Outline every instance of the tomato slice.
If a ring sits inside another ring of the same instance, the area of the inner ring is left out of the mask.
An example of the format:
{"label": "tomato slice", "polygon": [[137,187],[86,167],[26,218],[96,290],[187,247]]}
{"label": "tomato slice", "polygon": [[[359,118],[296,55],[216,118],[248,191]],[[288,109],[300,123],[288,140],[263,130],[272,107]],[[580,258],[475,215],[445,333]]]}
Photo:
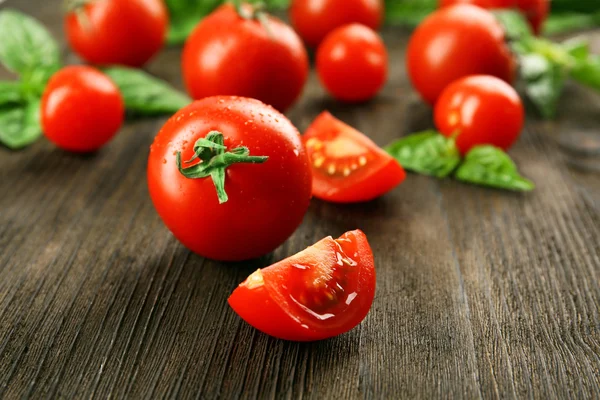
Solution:
{"label": "tomato slice", "polygon": [[303,141],[306,147],[312,165],[313,177],[313,195],[323,200],[341,203],[351,203],[369,201],[381,196],[398,186],[406,178],[406,173],[399,163],[367,137],[355,129],[332,116],[329,112],[322,112],[311,125],[303,136]]}
{"label": "tomato slice", "polygon": [[236,288],[228,300],[230,305],[238,315],[255,328],[267,334],[281,339],[295,341],[311,341],[325,339],[347,332],[359,324],[366,316],[372,305],[376,286],[373,254],[364,233],[358,230],[348,232],[335,240],[331,236],[323,239],[307,249],[268,267],[255,272]]}

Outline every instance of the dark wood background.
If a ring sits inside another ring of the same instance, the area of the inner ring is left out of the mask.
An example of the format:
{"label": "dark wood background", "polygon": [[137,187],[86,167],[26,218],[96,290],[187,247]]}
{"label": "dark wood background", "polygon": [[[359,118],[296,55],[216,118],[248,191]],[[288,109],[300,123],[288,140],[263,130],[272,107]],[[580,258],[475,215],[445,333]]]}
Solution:
{"label": "dark wood background", "polygon": [[[43,139],[24,151],[12,152],[0,147],[0,397],[11,398],[164,398],[435,398],[600,398],[600,96],[574,86],[568,86],[557,122],[544,122],[530,116],[522,138],[511,153],[525,175],[537,182],[538,190],[527,195],[514,194],[413,175],[395,192],[368,204],[341,206],[314,200],[302,226],[279,250],[257,261],[228,265],[200,258],[182,247],[161,223],[146,192],[145,169],[149,145],[165,118],[130,120],[113,142],[95,155],[79,156],[60,151]],[[377,294],[371,312],[358,328],[334,339],[310,344],[289,343],[271,338],[246,325],[225,303],[229,294],[250,272],[301,250],[328,234],[335,236],[356,227],[366,231],[375,254],[378,277]],[[337,104],[325,95],[312,74],[303,98],[288,116],[302,131],[321,110],[327,109],[384,145],[402,135],[431,126],[431,112],[411,91],[404,66],[404,51],[409,31],[387,28],[383,34],[391,52],[391,78],[381,96],[367,104],[351,107]],[[11,0],[0,7],[14,7],[40,18],[64,44],[58,1]],[[166,49],[147,69],[180,87],[179,49]],[[590,33],[600,52],[600,32]],[[66,61],[76,61],[63,43]]]}

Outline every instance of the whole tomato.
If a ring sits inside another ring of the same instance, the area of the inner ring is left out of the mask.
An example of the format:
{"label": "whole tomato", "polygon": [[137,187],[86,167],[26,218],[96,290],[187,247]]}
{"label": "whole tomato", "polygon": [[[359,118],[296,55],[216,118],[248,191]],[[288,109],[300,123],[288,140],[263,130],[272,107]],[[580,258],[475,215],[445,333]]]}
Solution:
{"label": "whole tomato", "polygon": [[166,225],[183,244],[193,251],[208,258],[226,261],[246,260],[267,254],[284,242],[297,228],[307,210],[311,196],[311,167],[298,131],[283,114],[257,100],[238,97],[221,96],[202,99],[182,109],[168,120],[156,137],[150,151],[147,174],[150,194],[156,209]]}
{"label": "whole tomato", "polygon": [[521,11],[531,24],[532,28],[536,34],[539,34],[548,15],[550,6],[549,0],[440,0],[440,7],[445,7],[461,3],[466,4],[473,4],[488,9],[520,9]]}
{"label": "whole tomato", "polygon": [[336,29],[327,36],[318,49],[316,62],[319,78],[328,91],[336,98],[343,101],[352,102],[366,101],[375,96],[387,80],[388,68],[388,57],[386,48],[378,34],[366,26],[358,24],[351,24]]}
{"label": "whole tomato", "polygon": [[341,26],[353,23],[359,23],[376,30],[380,27],[384,16],[384,9],[383,0],[293,0],[290,7],[289,12],[290,19],[295,29],[310,47],[317,47],[328,33]]}
{"label": "whole tomato", "polygon": [[517,92],[505,82],[492,76],[481,75],[467,77],[454,82],[444,90],[435,107],[435,120],[437,128],[447,137],[456,137],[456,143],[461,153],[465,154],[475,146],[489,144],[507,150],[511,147],[518,138],[522,130],[524,122],[524,108]]}
{"label": "whole tomato", "polygon": [[41,104],[41,117],[43,130],[47,138],[61,148],[67,150],[75,152],[89,152],[97,150],[109,141],[119,129],[124,119],[124,104],[121,94],[116,86],[105,74],[91,67],[85,66],[69,66],[60,70],[51,77],[45,89]]}
{"label": "whole tomato", "polygon": [[217,95],[235,95],[259,99],[283,112],[291,106],[301,94],[308,75],[308,56],[300,38],[290,27],[281,21],[247,5],[237,9],[232,5],[227,4],[220,7],[199,23],[187,41],[183,52],[182,67],[184,79],[189,93],[196,99]]}
{"label": "whole tomato", "polygon": [[97,0],[78,2],[83,4],[75,8],[71,8],[66,17],[65,24],[66,35],[71,46],[76,53],[87,62],[100,65],[111,65],[116,64],[134,67],[140,67],[150,60],[163,46],[168,26],[168,14],[162,0]]}
{"label": "whole tomato", "polygon": [[423,21],[413,34],[409,42],[407,58],[407,67],[413,86],[427,102],[433,105],[446,86],[458,79],[465,76],[479,74],[493,75],[509,83],[514,80],[516,69],[516,62],[506,42],[504,29],[491,13],[479,7],[465,4],[452,6],[436,11]]}

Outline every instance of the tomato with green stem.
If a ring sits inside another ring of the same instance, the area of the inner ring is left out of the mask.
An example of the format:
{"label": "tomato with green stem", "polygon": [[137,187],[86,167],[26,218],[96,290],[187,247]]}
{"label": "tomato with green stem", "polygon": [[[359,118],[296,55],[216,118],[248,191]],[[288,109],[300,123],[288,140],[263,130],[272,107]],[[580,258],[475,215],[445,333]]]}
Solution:
{"label": "tomato with green stem", "polygon": [[348,24],[357,23],[367,26],[374,30],[378,30],[384,20],[384,7],[383,0],[293,0],[289,9],[289,14],[292,24],[308,46],[313,47],[317,47],[328,34],[337,28]]}
{"label": "tomato with green stem", "polygon": [[67,38],[74,51],[87,62],[99,65],[122,65],[134,67],[140,67],[149,61],[162,47],[166,38],[168,26],[168,13],[162,0],[67,0],[68,10],[65,21],[65,29]]}
{"label": "tomato with green stem", "polygon": [[282,244],[298,227],[307,211],[311,195],[311,172],[307,155],[297,130],[286,117],[271,107],[255,99],[225,96],[204,98],[182,109],[168,120],[156,137],[151,147],[147,172],[149,191],[156,209],[171,232],[189,249],[208,258],[225,261],[239,261],[263,256]]}
{"label": "tomato with green stem", "polygon": [[505,39],[505,31],[493,14],[477,6],[462,4],[441,9],[428,16],[412,35],[409,43],[407,57],[407,67],[412,84],[424,100],[433,106],[443,90],[452,82],[465,76],[480,74],[493,75],[509,83],[513,82],[516,70],[516,61]]}
{"label": "tomato with green stem", "polygon": [[387,79],[388,69],[388,54],[385,46],[378,34],[366,26],[358,24],[350,24],[338,28],[329,34],[318,48],[316,60],[318,75],[325,88],[338,100],[349,102],[359,102],[368,100],[375,96],[385,83]]}
{"label": "tomato with green stem", "polygon": [[397,161],[362,133],[332,116],[329,112],[323,112],[311,125],[303,135],[303,139],[312,165],[313,177],[313,196],[326,201],[341,203],[352,203],[369,201],[381,196],[398,186],[406,177],[405,171]]}
{"label": "tomato with green stem", "polygon": [[216,10],[200,22],[185,43],[182,60],[182,72],[187,89],[191,96],[196,99],[217,95],[235,95],[259,99],[283,112],[289,108],[300,96],[308,76],[308,56],[300,38],[290,27],[278,19],[268,15],[262,9],[245,4],[238,6],[226,4]]}
{"label": "tomato with green stem", "polygon": [[517,92],[509,85],[503,81],[492,76],[479,75],[467,77],[459,80],[447,87],[440,97],[435,107],[435,123],[440,132],[446,136],[456,138],[456,145],[463,155],[468,153],[473,147],[480,145],[492,145],[501,149],[508,150],[518,138],[522,130],[524,122],[524,108]]}
{"label": "tomato with green stem", "polygon": [[348,232],[337,239],[327,237],[305,250],[266,268],[256,271],[237,287],[228,300],[229,304],[238,315],[251,325],[262,332],[280,339],[295,341],[315,341],[337,336],[350,330],[359,324],[369,312],[375,295],[376,279],[373,255],[365,234],[358,230]]}
{"label": "tomato with green stem", "polygon": [[62,149],[75,152],[91,152],[97,150],[111,140],[122,124],[124,119],[124,101],[117,87],[110,78],[95,68],[84,66],[69,66],[60,70],[52,76],[47,85],[42,98],[41,107],[41,116],[42,126],[45,136],[52,142]]}

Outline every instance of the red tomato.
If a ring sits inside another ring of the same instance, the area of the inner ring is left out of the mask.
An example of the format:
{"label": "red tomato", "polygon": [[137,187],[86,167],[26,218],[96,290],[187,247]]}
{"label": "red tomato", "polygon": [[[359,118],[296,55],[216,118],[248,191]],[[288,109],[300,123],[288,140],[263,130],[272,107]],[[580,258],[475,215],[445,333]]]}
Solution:
{"label": "red tomato", "polygon": [[[301,93],[308,75],[308,57],[300,38],[290,27],[274,17],[268,16],[264,24],[255,19],[245,19],[238,14],[233,6],[228,4],[220,7],[201,22],[187,40],[183,54],[183,75],[188,90],[192,97],[198,99],[215,95],[236,95],[259,99],[283,112],[295,102]],[[252,12],[251,8],[246,8],[247,12]]]}
{"label": "red tomato", "polygon": [[150,60],[163,46],[168,26],[168,16],[166,8],[161,0],[102,0],[88,2],[81,7],[83,12],[80,16],[77,11],[72,11],[67,14],[65,22],[66,35],[71,46],[78,55],[89,63],[104,65],[119,64],[138,68]]}
{"label": "red tomato", "polygon": [[[158,134],[151,148],[148,164],[148,180],[150,195],[159,214],[167,226],[184,245],[196,253],[212,259],[234,261],[255,258],[270,252],[280,245],[296,230],[307,210],[311,196],[311,173],[308,159],[297,130],[285,116],[257,100],[237,97],[220,96],[202,99],[184,108],[170,118]],[[266,162],[258,164],[244,162],[220,168],[228,162],[215,151],[207,150],[208,157],[201,163],[184,163],[191,171],[204,165],[220,167],[212,170],[217,176],[193,179],[179,171],[177,160],[180,151],[182,160],[191,160],[195,153],[195,146],[200,138],[208,139],[212,131],[223,133],[226,152],[241,154],[240,149],[251,156],[267,156]],[[227,200],[218,195],[215,183],[220,174]]]}
{"label": "red tomato", "polygon": [[358,325],[366,316],[373,302],[376,284],[373,253],[363,232],[357,230],[348,232],[335,241],[332,237],[327,237],[305,250],[262,270],[258,270],[241,283],[227,301],[238,315],[255,328],[267,334],[281,339],[295,341],[313,341],[333,337],[346,332]]}
{"label": "red tomato", "polygon": [[375,96],[387,80],[388,66],[387,67],[388,57],[386,48],[379,35],[369,28],[359,24],[352,24],[338,28],[329,34],[318,49],[316,62],[319,78],[328,91],[337,99],[349,102],[358,102],[368,100]]}
{"label": "red tomato", "polygon": [[335,29],[344,25],[354,23],[359,23],[376,30],[380,27],[383,20],[384,12],[383,0],[293,0],[289,9],[290,19],[295,29],[310,47],[317,47],[326,36]]}
{"label": "red tomato", "polygon": [[529,21],[535,33],[539,34],[544,23],[548,15],[549,9],[549,0],[440,0],[440,7],[445,7],[461,3],[466,4],[473,4],[488,9],[520,9],[525,16]]}
{"label": "red tomato", "polygon": [[505,42],[505,34],[503,28],[493,15],[479,7],[471,5],[456,5],[439,10],[429,16],[416,30],[410,40],[407,58],[408,71],[414,87],[426,101],[433,105],[446,86],[464,76],[480,74],[493,75],[509,83],[513,81],[516,69],[516,63],[508,46]]}
{"label": "red tomato", "polygon": [[61,148],[67,150],[77,152],[89,152],[97,150],[109,141],[116,133],[122,124],[124,117],[124,103],[121,95],[115,84],[105,75],[92,67],[84,66],[69,66],[62,69],[52,76],[47,85],[42,99],[41,108],[42,127],[47,138]]}
{"label": "red tomato", "polygon": [[524,109],[521,101],[516,91],[509,85],[500,79],[490,76],[481,75],[466,77],[451,84],[442,94],[435,107],[435,120],[437,128],[446,136],[451,137],[456,135],[456,142],[461,153],[465,154],[476,145],[490,144],[505,150],[509,149],[518,138],[522,130],[524,122]]}
{"label": "red tomato", "polygon": [[310,125],[303,138],[312,165],[313,175],[313,196],[328,201],[342,203],[350,203],[370,201],[392,190],[404,180],[406,175],[399,163],[364,135],[353,128],[332,116],[329,112],[324,112]]}

